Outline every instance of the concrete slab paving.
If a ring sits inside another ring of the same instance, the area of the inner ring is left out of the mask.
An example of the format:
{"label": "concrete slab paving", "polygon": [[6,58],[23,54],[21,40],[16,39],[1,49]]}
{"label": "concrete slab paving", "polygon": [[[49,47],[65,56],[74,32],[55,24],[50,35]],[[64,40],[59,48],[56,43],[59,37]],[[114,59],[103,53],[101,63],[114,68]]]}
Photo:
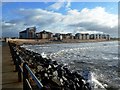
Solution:
{"label": "concrete slab paving", "polygon": [[19,90],[17,89],[22,90],[23,89],[23,85],[22,82],[18,82],[18,73],[16,72],[14,72],[14,67],[15,67],[13,63],[9,48],[10,47],[6,44],[7,45],[2,46],[2,89],[5,90],[15,89]]}

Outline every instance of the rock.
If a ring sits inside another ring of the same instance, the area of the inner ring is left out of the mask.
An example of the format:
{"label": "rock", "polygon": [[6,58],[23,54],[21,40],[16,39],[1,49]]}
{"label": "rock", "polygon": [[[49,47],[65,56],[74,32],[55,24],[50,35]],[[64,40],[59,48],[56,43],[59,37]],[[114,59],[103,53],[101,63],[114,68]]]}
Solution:
{"label": "rock", "polygon": [[86,83],[86,80],[81,76],[79,72],[76,71],[72,72],[71,72],[66,64],[58,64],[57,61],[49,59],[44,57],[44,58],[39,54],[32,51],[26,50],[23,48],[19,48],[17,51],[21,57],[25,62],[28,62],[29,67],[32,69],[35,74],[36,77],[40,80],[44,87],[45,88],[49,90],[91,90],[89,84],[90,83]]}

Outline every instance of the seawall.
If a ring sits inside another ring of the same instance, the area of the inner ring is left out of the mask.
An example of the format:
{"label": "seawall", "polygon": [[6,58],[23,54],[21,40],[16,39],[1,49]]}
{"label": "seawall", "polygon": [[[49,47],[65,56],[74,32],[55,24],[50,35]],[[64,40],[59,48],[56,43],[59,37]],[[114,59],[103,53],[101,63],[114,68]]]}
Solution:
{"label": "seawall", "polygon": [[[71,72],[67,66],[65,65],[58,64],[55,60],[52,60],[48,58],[43,58],[40,54],[27,50],[12,42],[9,43],[9,44],[11,48],[11,49],[15,50],[10,53],[15,53],[13,54],[17,59],[18,60],[16,64],[22,66],[20,67],[25,67],[24,66],[24,64],[27,64],[30,69],[37,78],[42,84],[43,85],[42,89],[46,90],[50,89],[48,90],[64,90],[62,89],[67,90],[90,90],[90,88],[89,83],[79,74],[81,73],[74,71],[76,72]],[[36,83],[29,74],[28,76],[27,74],[27,78],[30,84],[33,89],[38,87]],[[24,68],[23,69],[23,74],[25,70],[24,69]],[[24,84],[23,85],[23,89],[24,88]],[[23,78],[24,78],[24,74],[25,75],[24,73]],[[14,54],[17,53],[16,55]],[[23,82],[24,83],[24,80],[23,81]]]}

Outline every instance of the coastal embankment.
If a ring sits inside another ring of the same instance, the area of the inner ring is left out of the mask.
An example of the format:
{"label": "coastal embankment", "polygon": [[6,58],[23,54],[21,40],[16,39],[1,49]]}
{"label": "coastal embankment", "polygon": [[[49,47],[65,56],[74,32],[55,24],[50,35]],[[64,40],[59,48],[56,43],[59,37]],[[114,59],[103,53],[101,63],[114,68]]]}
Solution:
{"label": "coastal embankment", "polygon": [[[49,58],[44,58],[39,54],[32,51],[26,50],[25,48],[21,47],[20,46],[10,42],[10,44],[9,42],[11,52],[13,59],[14,61],[15,59],[15,64],[17,67],[18,68],[22,67],[24,69],[17,69],[19,74],[23,72],[23,86],[24,90],[28,90],[28,85],[34,90],[34,88],[36,88],[35,90],[41,89],[38,87],[40,87],[44,90],[77,90],[90,90],[90,88],[89,84],[77,71],[75,72],[71,72],[67,66],[62,64],[58,64],[57,61],[53,60]],[[27,88],[26,85],[26,80],[27,82]],[[40,84],[41,82],[41,86],[39,86]],[[29,71],[29,75],[28,73]]]}
{"label": "coastal embankment", "polygon": [[[7,41],[9,41],[18,45],[21,45],[21,44],[62,44],[62,43],[86,43],[86,42],[106,42],[106,41],[115,41],[115,40],[107,40],[106,39],[104,40],[103,38],[102,40],[99,39],[99,40],[77,40],[77,39],[74,39],[72,40],[72,39],[64,39],[64,40],[49,40],[49,39],[8,39]],[[117,41],[117,40],[116,41]]]}
{"label": "coastal embankment", "polygon": [[[56,86],[60,88],[82,88],[78,86],[82,84],[80,84],[81,82],[84,87],[84,85],[82,81],[85,81],[83,77],[80,76],[81,74],[75,72],[71,72],[71,71],[66,69],[67,67],[57,62],[56,61],[55,59],[43,58],[40,53],[35,52],[29,49],[27,49],[23,47],[21,47],[21,44],[41,44],[48,45],[46,44],[53,45],[48,43],[47,40],[42,43],[37,40],[30,40],[30,41],[26,39],[27,40],[17,39],[12,39],[9,42],[14,44],[12,45],[19,57],[26,62],[31,70],[34,74],[42,83],[44,87],[48,86],[52,88],[56,88],[50,86]],[[108,51],[112,51],[114,46],[114,43],[108,42],[104,41],[106,42],[101,41],[103,42],[97,43],[78,43],[77,46],[78,44],[82,45],[84,44],[85,48],[92,50],[91,49],[95,51],[96,49],[96,54],[94,53],[90,53],[87,51],[86,53],[88,52],[89,54],[85,54],[87,55],[88,55],[92,54],[93,58],[95,56],[97,56],[97,59],[100,55],[100,59],[102,57],[100,53],[99,52],[99,50],[103,50],[101,52],[105,51],[104,52],[105,56],[104,56],[106,59],[105,55],[106,56],[108,56]],[[98,61],[98,64],[100,66],[100,70],[106,70],[99,73],[101,74],[106,71],[110,69],[110,71],[111,73],[111,63],[109,69],[109,64],[107,68],[107,66],[108,62],[104,60],[100,61],[102,60],[96,61],[98,60],[92,61],[95,59],[91,59],[92,64],[91,62],[89,65],[89,62],[85,63],[84,61],[81,63],[77,62],[72,63],[73,64],[75,63],[75,65],[78,69],[79,66],[81,70],[83,67],[83,65],[90,67],[90,65],[92,65],[91,69],[92,71],[92,67],[97,70],[98,65],[97,68],[96,66]],[[71,50],[70,53],[64,54],[64,55],[68,57],[70,57],[66,55],[68,55],[74,55],[78,52],[75,51],[78,50],[78,48],[76,49],[74,49],[73,47],[74,45],[75,44],[75,48],[76,48],[76,43],[73,44],[71,44],[69,41],[66,45],[71,46],[69,45],[73,45],[71,49],[69,48]],[[62,41],[55,41],[50,43],[60,43],[59,45],[61,45]],[[86,50],[79,49],[81,53],[81,55],[84,54],[82,51],[86,51]],[[93,44],[94,44],[94,48],[90,48],[90,45]],[[85,44],[89,44],[89,48],[85,46],[87,45]],[[101,67],[101,65],[104,66],[104,64],[106,64],[105,66],[106,67]],[[114,69],[115,67],[113,66],[113,70],[115,71],[117,69]],[[79,82],[77,81],[74,82],[74,80],[78,80],[79,77]],[[32,49],[36,48],[37,47],[32,47]],[[72,52],[72,51],[73,48],[74,53],[74,54]],[[107,74],[103,74],[104,75],[108,75],[108,71]],[[103,77],[101,77],[100,79],[101,81]],[[80,57],[76,59],[76,60],[81,58]],[[52,47],[54,47],[53,50],[55,49],[55,46]],[[30,79],[28,79],[31,81],[34,81]],[[85,59],[85,55],[84,55],[83,56]],[[116,42],[115,46],[116,46],[117,42]],[[113,60],[114,58],[112,54]],[[94,68],[94,64],[95,62],[95,66]],[[105,79],[103,80],[107,80],[109,79]],[[80,89],[78,90],[82,90],[84,89]],[[115,47],[114,49],[116,51]],[[105,52],[106,49],[107,52]],[[64,60],[65,62],[64,58],[62,58]],[[69,59],[72,60],[72,58]],[[66,59],[67,61],[69,60],[67,59]],[[110,74],[109,74],[110,76],[112,75]],[[79,85],[78,84],[75,83],[79,83]],[[33,46],[35,45],[30,45]],[[108,49],[106,48],[109,47]],[[62,50],[61,47],[60,49]],[[116,53],[115,56],[116,58]],[[114,62],[115,64],[115,59]],[[117,89],[112,89],[115,90]],[[95,42],[94,40],[93,42]],[[97,40],[96,42],[98,42]],[[56,45],[58,44],[54,44]],[[111,46],[111,50],[110,48]],[[71,60],[70,62],[72,62]],[[100,64],[101,62],[102,64]],[[22,63],[21,65],[23,65]],[[96,72],[98,73],[100,72]],[[88,82],[87,84],[89,84]],[[73,90],[75,89],[71,89]],[[77,75],[79,76],[76,76]],[[48,82],[45,82],[46,81]],[[67,81],[69,82],[66,82]],[[113,81],[112,82],[113,84]],[[103,84],[104,86],[104,83]],[[66,86],[68,87],[65,87]],[[73,87],[74,86],[76,87]]]}

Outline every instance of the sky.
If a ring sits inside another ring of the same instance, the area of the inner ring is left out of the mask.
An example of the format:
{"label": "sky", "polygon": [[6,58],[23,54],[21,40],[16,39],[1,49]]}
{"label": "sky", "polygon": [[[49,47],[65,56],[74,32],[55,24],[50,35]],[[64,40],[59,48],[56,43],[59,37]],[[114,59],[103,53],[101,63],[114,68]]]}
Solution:
{"label": "sky", "polygon": [[25,30],[26,28],[35,26],[37,28],[37,32],[39,32],[43,30],[49,31],[55,33],[74,33],[72,34],[79,33],[102,33],[109,34],[114,37],[117,37],[118,33],[118,3],[116,2],[72,2],[69,0],[61,2],[3,2],[1,6],[2,8],[2,36],[5,37],[17,37],[19,36],[19,32]]}

